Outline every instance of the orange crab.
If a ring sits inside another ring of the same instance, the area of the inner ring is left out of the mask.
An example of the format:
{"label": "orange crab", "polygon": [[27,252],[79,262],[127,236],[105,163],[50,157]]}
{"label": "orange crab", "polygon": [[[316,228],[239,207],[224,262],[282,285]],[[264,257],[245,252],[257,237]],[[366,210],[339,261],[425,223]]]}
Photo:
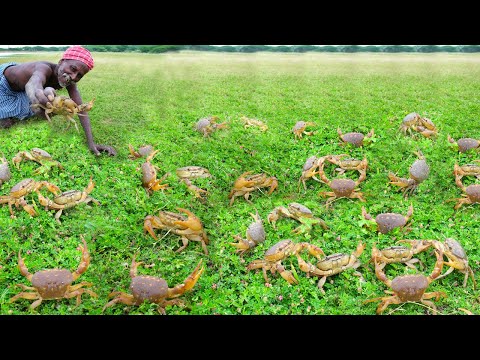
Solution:
{"label": "orange crab", "polygon": [[303,137],[303,135],[307,135],[309,136],[314,134],[314,131],[306,131],[307,126],[316,126],[316,123],[313,122],[297,121],[291,131],[292,131],[295,137],[295,139],[299,139]]}
{"label": "orange crab", "polygon": [[278,186],[278,182],[276,177],[268,177],[263,173],[251,175],[252,171],[247,171],[240,175],[236,180],[233,187],[228,196],[230,200],[230,206],[232,205],[236,197],[243,196],[247,202],[252,203],[249,199],[250,193],[255,190],[260,189],[265,187],[269,187],[269,190],[267,194],[271,194]]}

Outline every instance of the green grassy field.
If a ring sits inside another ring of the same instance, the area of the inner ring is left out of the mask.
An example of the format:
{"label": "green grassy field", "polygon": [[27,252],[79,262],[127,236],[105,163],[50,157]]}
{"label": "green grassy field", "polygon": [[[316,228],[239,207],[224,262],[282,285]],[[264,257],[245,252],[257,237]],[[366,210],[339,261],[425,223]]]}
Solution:
{"label": "green grassy field", "polygon": [[[298,280],[298,285],[290,285],[277,274],[270,274],[267,286],[260,270],[246,271],[247,263],[262,258],[266,250],[281,240],[307,241],[322,248],[325,254],[352,253],[361,240],[367,246],[360,259],[363,265],[368,262],[374,242],[380,249],[394,244],[401,239],[456,239],[463,245],[474,273],[479,272],[479,204],[467,205],[454,212],[453,206],[462,193],[454,183],[453,164],[463,165],[480,158],[478,152],[460,153],[447,141],[447,136],[479,138],[480,54],[234,54],[183,52],[158,55],[142,54],[93,53],[97,65],[78,85],[84,101],[96,99],[90,115],[95,142],[115,146],[119,155],[95,157],[87,148],[82,129],[79,134],[58,115],[50,122],[33,118],[0,132],[0,150],[10,162],[12,178],[1,186],[1,195],[7,195],[11,187],[25,178],[50,181],[64,191],[85,188],[91,176],[96,184],[91,194],[101,205],[89,203],[65,210],[58,225],[52,211],[45,211],[34,194],[25,198],[40,214],[34,218],[18,207],[12,220],[7,204],[0,206],[0,314],[99,315],[111,291],[129,292],[129,269],[134,254],[148,266],[138,268],[139,274],[163,277],[171,287],[183,282],[202,258],[205,269],[194,288],[181,297],[187,305],[166,307],[168,315],[255,314],[319,314],[374,315],[378,302],[362,303],[366,300],[385,295],[386,286],[376,278],[371,266],[359,266],[364,282],[351,269],[327,278],[323,295],[317,287],[318,278],[302,273],[294,256],[282,261]],[[20,299],[12,304],[8,300],[22,290],[14,284],[31,285],[19,272],[16,259],[20,250],[31,273],[48,268],[76,269],[80,261],[81,234],[85,238],[92,258],[88,270],[74,282],[89,281],[98,298],[84,294],[78,307],[74,299],[45,300],[33,312],[29,307],[33,300]],[[367,179],[358,186],[367,201],[340,198],[327,209],[319,192],[329,190],[326,185],[309,179],[306,192],[297,185],[307,157],[343,153],[368,160]],[[179,236],[158,230],[159,241],[142,231],[144,218],[161,210],[176,211],[177,207],[190,209],[201,219],[210,240],[206,256],[199,242],[191,241],[183,252],[175,252],[182,244]],[[464,275],[456,270],[444,278],[431,283],[427,291],[444,291],[448,297],[436,301],[439,315],[480,313],[479,292],[473,289],[471,278],[463,288]],[[168,172],[168,189],[147,195],[141,184],[141,159],[128,159],[128,143],[137,148],[148,143],[160,151],[152,162],[159,167],[158,177]],[[276,230],[267,221],[267,214],[277,206],[285,206],[291,202],[301,203],[326,222],[328,230],[317,226],[304,235],[291,233],[300,224],[289,218],[278,219]],[[247,171],[275,176],[280,186],[268,196],[266,189],[251,192],[252,205],[239,196],[230,207],[228,195],[236,178]],[[387,179],[389,170],[405,178],[420,149],[430,165],[430,175],[407,200]],[[387,235],[376,232],[361,215],[362,205],[374,216],[385,211],[406,214],[411,203],[414,208],[410,233],[396,229]],[[256,209],[260,214],[267,234],[265,242],[239,257],[232,245],[235,233],[243,237]],[[17,170],[10,160],[19,152],[37,147],[47,150],[65,169],[53,169],[46,175],[32,175],[38,164],[25,160]],[[436,139],[404,136],[398,130],[404,116],[413,111],[431,119],[440,131]],[[179,182],[175,169],[190,165],[204,166],[213,178],[193,180],[196,185],[209,191],[206,203],[201,203]],[[361,148],[339,145],[338,126],[343,132],[375,130],[375,141]],[[216,115],[229,126],[205,138],[193,128],[200,118]],[[432,308],[419,303],[406,303],[387,307],[384,315],[433,314]],[[144,303],[139,306],[116,304],[102,314],[158,314],[156,304]],[[0,62],[42,60],[58,61],[61,53],[40,53],[0,58]],[[316,122],[313,135],[296,140],[290,129],[300,120]],[[242,127],[241,116],[259,119],[268,124],[268,131]],[[385,267],[388,278],[415,272],[401,264],[392,264]],[[426,266],[418,270],[430,274],[436,258],[428,251],[417,256]],[[474,177],[464,177],[464,184],[479,183]]]}

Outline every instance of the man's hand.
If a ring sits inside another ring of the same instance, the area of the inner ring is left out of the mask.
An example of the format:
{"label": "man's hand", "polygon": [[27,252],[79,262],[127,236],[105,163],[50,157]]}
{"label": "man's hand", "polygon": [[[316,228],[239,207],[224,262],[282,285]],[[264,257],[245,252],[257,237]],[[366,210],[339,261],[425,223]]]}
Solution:
{"label": "man's hand", "polygon": [[117,153],[117,152],[113,147],[105,145],[99,144],[93,144],[89,146],[89,149],[97,156],[101,155],[101,151],[105,152],[109,155],[111,156],[115,156]]}
{"label": "man's hand", "polygon": [[35,90],[35,94],[34,92],[35,98],[31,100],[32,104],[36,104],[34,103],[40,104],[47,107],[47,103],[53,100],[56,95],[56,94],[55,90],[51,87],[47,87],[44,89],[39,89]]}

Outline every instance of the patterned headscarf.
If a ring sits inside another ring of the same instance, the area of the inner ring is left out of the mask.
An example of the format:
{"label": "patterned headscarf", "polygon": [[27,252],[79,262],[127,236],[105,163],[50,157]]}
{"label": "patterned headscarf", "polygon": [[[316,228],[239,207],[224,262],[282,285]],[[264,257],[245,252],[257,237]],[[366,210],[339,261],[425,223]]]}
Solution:
{"label": "patterned headscarf", "polygon": [[81,46],[77,45],[68,48],[64,53],[62,57],[62,59],[67,59],[78,60],[86,64],[90,70],[94,67],[94,61],[92,56],[90,52],[86,49]]}

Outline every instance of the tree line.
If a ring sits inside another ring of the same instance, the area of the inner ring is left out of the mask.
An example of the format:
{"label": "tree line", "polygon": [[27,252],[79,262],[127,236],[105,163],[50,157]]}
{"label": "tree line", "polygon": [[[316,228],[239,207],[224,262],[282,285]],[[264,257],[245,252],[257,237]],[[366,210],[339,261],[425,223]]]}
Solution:
{"label": "tree line", "polygon": [[[176,52],[184,50],[195,51],[233,52],[244,53],[267,52],[290,52],[294,53],[317,52],[342,52],[346,53],[365,52],[382,52],[391,53],[406,52],[421,53],[444,52],[458,52],[467,53],[480,52],[480,45],[368,45],[364,46],[356,45],[281,45],[277,46],[265,45],[225,45],[221,46],[205,45],[85,45],[85,48],[93,52],[125,52],[148,53],[155,53]],[[42,51],[64,51],[69,46],[25,46],[13,48],[16,51],[27,51],[31,52]],[[6,48],[0,47],[0,50],[13,50],[7,46]]]}

